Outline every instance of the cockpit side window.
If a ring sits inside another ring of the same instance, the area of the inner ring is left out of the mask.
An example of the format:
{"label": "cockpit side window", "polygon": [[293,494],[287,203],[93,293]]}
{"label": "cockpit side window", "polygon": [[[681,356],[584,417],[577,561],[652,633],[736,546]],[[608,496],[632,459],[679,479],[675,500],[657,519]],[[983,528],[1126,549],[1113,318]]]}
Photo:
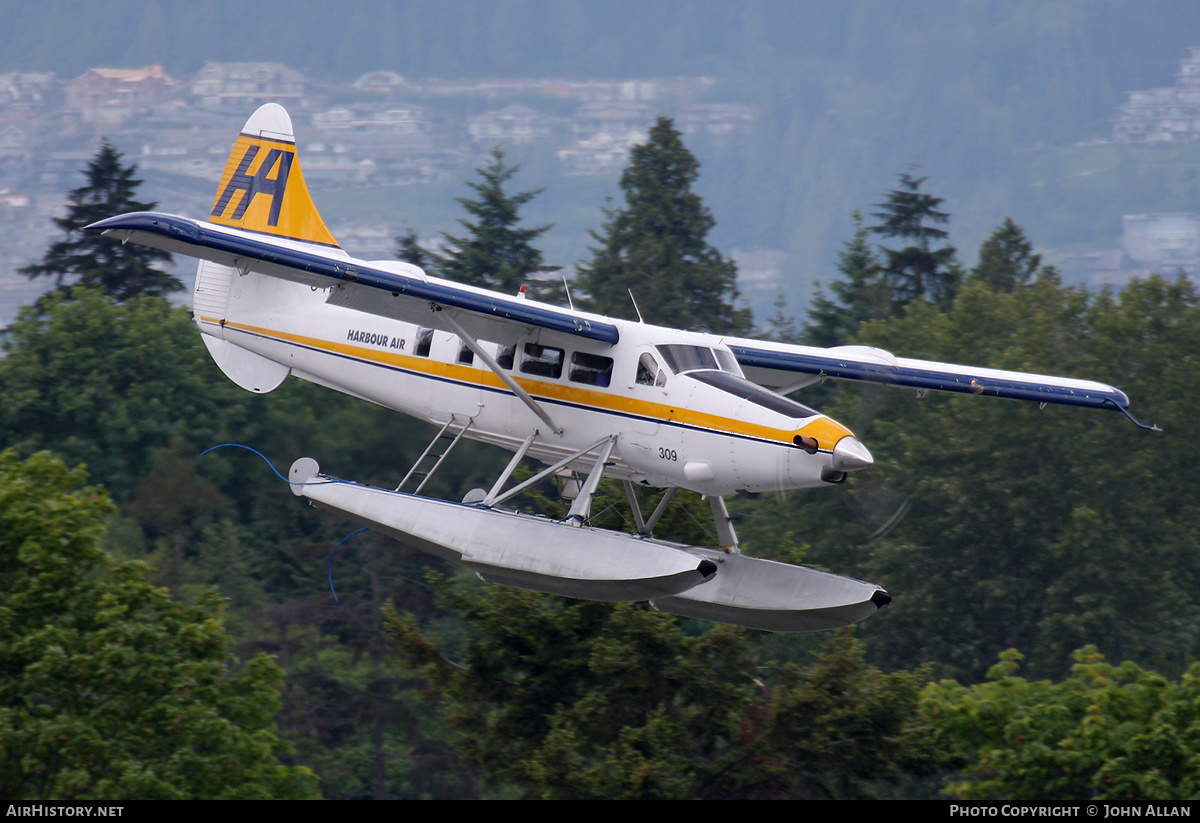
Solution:
{"label": "cockpit side window", "polygon": [[740,367],[731,352],[720,348],[716,348],[713,350],[719,363],[721,370],[727,372],[741,376],[742,372]]}
{"label": "cockpit side window", "polygon": [[636,383],[648,386],[665,386],[666,379],[655,358],[650,353],[646,352],[639,357],[636,376]]}

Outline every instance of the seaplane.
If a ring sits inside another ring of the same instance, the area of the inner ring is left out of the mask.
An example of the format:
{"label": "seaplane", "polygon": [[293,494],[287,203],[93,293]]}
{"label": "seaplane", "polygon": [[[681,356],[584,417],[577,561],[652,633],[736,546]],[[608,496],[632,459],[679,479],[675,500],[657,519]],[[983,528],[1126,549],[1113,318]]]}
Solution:
{"label": "seaplane", "polygon": [[[89,227],[117,239],[199,259],[192,312],[211,357],[228,378],[249,392],[269,393],[291,375],[435,424],[438,433],[397,489],[377,488],[326,475],[312,458],[297,458],[287,474],[293,494],[436,556],[463,564],[487,582],[582,599],[649,603],[661,612],[775,632],[817,631],[859,622],[890,604],[891,594],[872,583],[743,554],[726,506],[726,496],[836,485],[874,463],[869,449],[843,424],[788,397],[795,390],[827,378],[1121,411],[1127,415],[1128,397],[1114,387],[1091,381],[909,359],[863,345],[825,349],[704,333],[611,318],[443,280],[405,262],[356,260],[341,249],[317,211],[301,171],[291,119],[281,106],[267,103],[250,117],[233,146],[208,221],[155,212],[129,213],[100,221]],[[421,496],[427,477],[463,437],[499,446],[513,455],[490,489],[472,489],[460,502]],[[657,540],[653,530],[680,488],[704,495],[710,506],[720,549]],[[623,483],[635,523],[635,534],[589,526],[592,502],[602,477]],[[504,506],[532,484],[563,477],[570,512],[561,521]],[[653,512],[641,511],[636,488],[667,489]],[[512,482],[514,470],[526,459],[545,466],[523,482]]]}

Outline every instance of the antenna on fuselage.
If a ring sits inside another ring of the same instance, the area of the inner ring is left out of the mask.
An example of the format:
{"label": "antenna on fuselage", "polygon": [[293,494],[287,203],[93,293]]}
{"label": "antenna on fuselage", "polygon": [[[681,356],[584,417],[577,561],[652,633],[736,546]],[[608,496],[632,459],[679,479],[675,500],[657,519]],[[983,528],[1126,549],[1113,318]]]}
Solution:
{"label": "antenna on fuselage", "polygon": [[573,301],[571,295],[568,282],[564,274],[562,277],[566,294],[568,300],[569,308],[574,311]]}
{"label": "antenna on fuselage", "polygon": [[635,299],[631,288],[628,288],[627,290],[639,319],[639,322],[645,324],[641,314]]}

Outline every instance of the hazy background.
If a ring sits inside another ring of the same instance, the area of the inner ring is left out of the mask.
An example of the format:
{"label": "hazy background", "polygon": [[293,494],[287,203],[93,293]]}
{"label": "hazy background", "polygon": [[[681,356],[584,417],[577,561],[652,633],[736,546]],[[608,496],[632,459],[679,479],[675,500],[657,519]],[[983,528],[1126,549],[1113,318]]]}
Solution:
{"label": "hazy background", "polygon": [[[915,166],[953,217],[950,237],[969,265],[985,236],[1011,215],[1045,256],[1077,283],[1090,277],[1079,255],[1119,248],[1123,213],[1200,211],[1195,176],[1200,164],[1200,144],[1166,147],[1113,146],[1111,122],[1127,91],[1169,86],[1186,47],[1200,43],[1200,3],[1179,1],[1059,0],[880,2],[586,0],[476,0],[331,2],[114,0],[101,4],[0,2],[0,71],[53,72],[68,80],[96,66],[133,68],[160,62],[172,76],[187,77],[209,61],[277,61],[304,72],[311,86],[348,84],[366,71],[391,70],[413,80],[488,77],[626,80],[701,75],[716,81],[696,102],[734,102],[754,106],[754,122],[725,139],[706,135],[687,141],[703,164],[699,188],[717,220],[715,244],[725,252],[778,251],[779,277],[751,296],[760,323],[773,292],[784,294],[792,311],[802,310],[817,281],[831,278],[838,248],[851,235],[851,210],[871,212],[898,175]],[[552,149],[533,143],[510,154],[524,168],[515,185],[547,188],[526,212],[530,223],[556,223],[543,245],[551,262],[569,266],[587,255],[588,230],[598,227],[605,195],[619,195],[616,177],[566,177]],[[383,213],[428,237],[453,229],[475,162],[465,162],[457,180],[362,194],[342,191],[317,198],[330,223]],[[192,182],[150,177],[143,192],[166,210],[193,211],[200,195]],[[463,117],[507,104],[509,100],[465,98],[454,103]],[[136,162],[139,145],[114,133],[110,138]],[[309,120],[303,112],[292,112],[302,139]],[[524,104],[550,112],[552,103],[522,98]]]}

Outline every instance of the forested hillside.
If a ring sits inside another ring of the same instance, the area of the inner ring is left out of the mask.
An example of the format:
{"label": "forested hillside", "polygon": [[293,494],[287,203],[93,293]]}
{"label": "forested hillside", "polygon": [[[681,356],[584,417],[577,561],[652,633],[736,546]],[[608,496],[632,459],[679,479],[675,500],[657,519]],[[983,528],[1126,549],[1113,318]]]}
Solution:
{"label": "forested hillside", "polygon": [[[0,562],[12,584],[0,596],[6,670],[0,681],[0,783],[15,798],[265,797],[796,798],[932,797],[1195,798],[1199,625],[1187,605],[1200,577],[1195,403],[1200,382],[1200,296],[1186,280],[1151,279],[1102,295],[1065,286],[1018,224],[1002,220],[969,267],[956,256],[953,216],[921,179],[904,174],[844,242],[836,280],[806,316],[773,318],[772,334],[826,345],[864,342],[910,356],[1104,380],[1128,392],[1135,415],[1165,431],[1143,430],[1118,412],[822,383],[803,396],[851,426],[875,453],[876,467],[836,488],[736,499],[731,506],[746,552],[873,579],[895,595],[891,607],[856,630],[815,636],[765,634],[662,615],[641,604],[591,604],[497,587],[303,505],[247,445],[281,465],[303,453],[334,474],[393,488],[433,432],[387,410],[294,379],[265,397],[238,390],[212,363],[185,311],[119,277],[125,245],[97,246],[98,269],[65,270],[60,288],[26,310],[7,336],[0,366]],[[714,282],[713,298],[689,304],[689,324],[714,327],[745,322],[731,309],[727,261],[707,243],[711,219],[691,190],[695,160],[666,121],[625,172],[589,272],[634,270],[652,311],[667,311],[699,268]],[[455,249],[491,247],[488,259],[522,260],[508,275],[526,280],[537,272],[536,230],[496,232],[466,220]],[[447,499],[490,484],[505,456],[468,444],[427,490]],[[507,214],[517,230],[529,192],[513,195],[508,177],[485,164],[467,215]],[[710,542],[703,503],[685,495],[656,533],[699,544]],[[604,490],[595,522],[627,529],[620,489]],[[465,254],[435,263],[448,277],[481,277]],[[251,736],[209,752],[212,730],[230,722]],[[143,742],[110,731],[112,700]],[[598,289],[588,296],[601,311],[624,309],[623,301]],[[561,516],[550,488],[523,503]],[[81,189],[78,209],[104,201]],[[688,227],[666,241],[663,226]],[[1037,738],[1011,732],[1032,724]]]}

